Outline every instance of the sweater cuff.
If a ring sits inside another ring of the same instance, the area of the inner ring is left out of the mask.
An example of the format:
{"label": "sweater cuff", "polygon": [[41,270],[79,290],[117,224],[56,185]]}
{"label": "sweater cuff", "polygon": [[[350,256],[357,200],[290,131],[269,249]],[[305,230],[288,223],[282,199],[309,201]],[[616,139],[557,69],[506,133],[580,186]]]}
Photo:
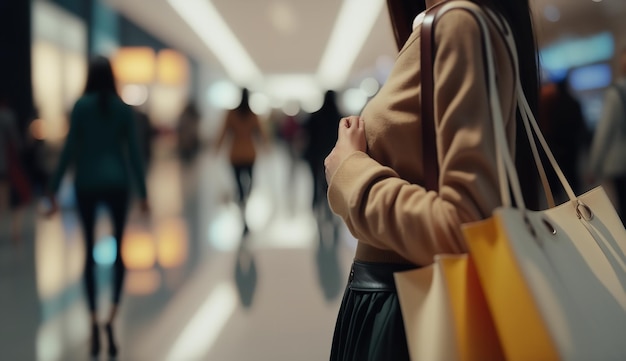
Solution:
{"label": "sweater cuff", "polygon": [[345,219],[349,214],[350,210],[357,206],[362,200],[362,196],[369,187],[372,182],[377,179],[397,176],[392,169],[381,165],[364,152],[358,151],[345,158],[342,162],[331,179],[328,190],[328,196],[329,204],[333,212]]}

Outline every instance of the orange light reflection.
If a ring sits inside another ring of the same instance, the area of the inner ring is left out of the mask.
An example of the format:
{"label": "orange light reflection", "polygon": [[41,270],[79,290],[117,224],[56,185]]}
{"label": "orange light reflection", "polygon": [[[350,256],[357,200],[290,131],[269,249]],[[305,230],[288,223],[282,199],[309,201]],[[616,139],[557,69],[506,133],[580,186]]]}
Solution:
{"label": "orange light reflection", "polygon": [[139,295],[143,296],[152,294],[158,290],[161,282],[161,276],[159,272],[153,268],[149,270],[137,270],[128,272],[125,281],[125,290],[128,294],[135,295]]}
{"label": "orange light reflection", "polygon": [[125,235],[124,240],[122,243],[122,258],[124,263],[129,270],[144,270],[152,268],[155,264],[156,260],[156,248],[152,234],[144,229],[138,228],[129,228]]}
{"label": "orange light reflection", "polygon": [[154,50],[148,47],[123,47],[118,50],[116,54],[112,58],[112,65],[118,81],[122,83],[145,84],[151,83],[154,79],[155,73],[155,54]]}
{"label": "orange light reflection", "polygon": [[170,49],[164,49],[159,51],[157,58],[157,79],[159,83],[166,85],[185,85],[188,81],[189,65],[185,56],[177,51]]}
{"label": "orange light reflection", "polygon": [[158,242],[157,252],[159,264],[164,268],[175,268],[180,266],[187,260],[188,254],[188,236],[185,222],[180,219],[170,219],[161,222],[157,232]]}

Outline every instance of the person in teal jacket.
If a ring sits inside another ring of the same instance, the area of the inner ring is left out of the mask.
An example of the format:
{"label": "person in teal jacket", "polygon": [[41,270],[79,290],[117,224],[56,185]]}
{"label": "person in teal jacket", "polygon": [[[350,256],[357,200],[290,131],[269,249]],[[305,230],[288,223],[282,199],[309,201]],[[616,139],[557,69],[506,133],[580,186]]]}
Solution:
{"label": "person in teal jacket", "polygon": [[[96,357],[100,351],[99,331],[96,308],[95,262],[93,256],[97,205],[104,204],[108,209],[111,216],[117,248],[117,255],[114,267],[114,276],[111,313],[105,324],[110,356],[117,355],[117,348],[113,334],[112,324],[116,316],[121,294],[125,271],[121,255],[121,245],[128,212],[131,189],[137,189],[141,202],[142,211],[147,212],[148,206],[143,163],[140,154],[134,114],[132,108],[123,102],[117,92],[111,65],[107,58],[99,56],[90,61],[85,91],[75,104],[71,113],[70,127],[57,168],[51,181],[49,198],[51,206],[48,216],[55,213],[58,207],[54,194],[58,191],[65,172],[70,165],[74,165],[74,183],[77,207],[79,213],[86,245],[86,260],[84,272],[84,279],[92,323],[91,354]],[[135,187],[130,186],[134,175]]]}

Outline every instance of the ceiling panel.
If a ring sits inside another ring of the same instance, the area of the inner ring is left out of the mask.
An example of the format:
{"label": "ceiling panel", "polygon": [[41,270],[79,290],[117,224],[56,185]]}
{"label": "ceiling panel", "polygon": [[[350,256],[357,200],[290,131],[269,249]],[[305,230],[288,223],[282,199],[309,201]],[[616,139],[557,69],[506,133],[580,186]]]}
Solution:
{"label": "ceiling panel", "polygon": [[327,42],[331,34],[341,3],[335,0],[296,0],[288,1],[266,0],[213,0],[213,4],[227,21],[231,29],[237,36],[239,40],[252,56],[258,67],[265,73],[309,73],[316,70],[319,64]]}
{"label": "ceiling panel", "polygon": [[[261,71],[266,74],[289,73],[304,73],[315,74],[338,13],[341,1],[337,0],[211,0]],[[602,31],[623,28],[623,20],[626,16],[626,0],[603,0],[598,3],[591,0],[531,0],[535,17],[535,25],[540,45],[546,45],[565,37],[590,35]],[[201,41],[164,0],[107,0],[109,4],[166,43],[186,52],[201,62],[206,62],[220,67],[216,59]],[[396,51],[386,8],[381,13],[355,63],[351,73],[356,75],[373,70],[382,57],[394,58]],[[555,6],[560,11],[560,21],[548,22],[543,14],[547,5]],[[618,46],[624,45],[623,37],[617,36]],[[356,20],[354,26],[361,25]]]}

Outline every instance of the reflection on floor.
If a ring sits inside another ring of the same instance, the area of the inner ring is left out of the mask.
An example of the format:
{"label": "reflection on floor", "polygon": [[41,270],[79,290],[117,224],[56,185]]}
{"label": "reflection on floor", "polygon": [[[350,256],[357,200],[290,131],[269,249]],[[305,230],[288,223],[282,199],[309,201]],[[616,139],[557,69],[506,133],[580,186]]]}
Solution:
{"label": "reflection on floor", "polygon": [[[223,360],[227,361],[270,360],[317,361],[327,359],[335,319],[354,249],[354,240],[336,218],[326,216],[326,222],[318,222],[311,209],[311,181],[308,167],[299,162],[292,163],[280,146],[260,156],[255,169],[252,192],[244,209],[233,201],[234,189],[231,172],[222,154],[204,153],[193,165],[185,166],[167,154],[155,160],[148,174],[152,211],[148,220],[133,210],[122,248],[123,259],[128,268],[123,301],[117,326],[120,349],[118,360],[147,361]],[[51,219],[41,219],[30,209],[27,218],[28,228],[21,246],[15,249],[3,236],[0,244],[0,360],[70,361],[87,359],[89,328],[81,275],[85,254],[80,228],[74,211],[71,187],[67,186],[63,194],[64,212]],[[93,254],[98,264],[99,310],[103,318],[108,311],[110,274],[116,251],[107,217],[100,217],[97,229],[99,240]]]}

